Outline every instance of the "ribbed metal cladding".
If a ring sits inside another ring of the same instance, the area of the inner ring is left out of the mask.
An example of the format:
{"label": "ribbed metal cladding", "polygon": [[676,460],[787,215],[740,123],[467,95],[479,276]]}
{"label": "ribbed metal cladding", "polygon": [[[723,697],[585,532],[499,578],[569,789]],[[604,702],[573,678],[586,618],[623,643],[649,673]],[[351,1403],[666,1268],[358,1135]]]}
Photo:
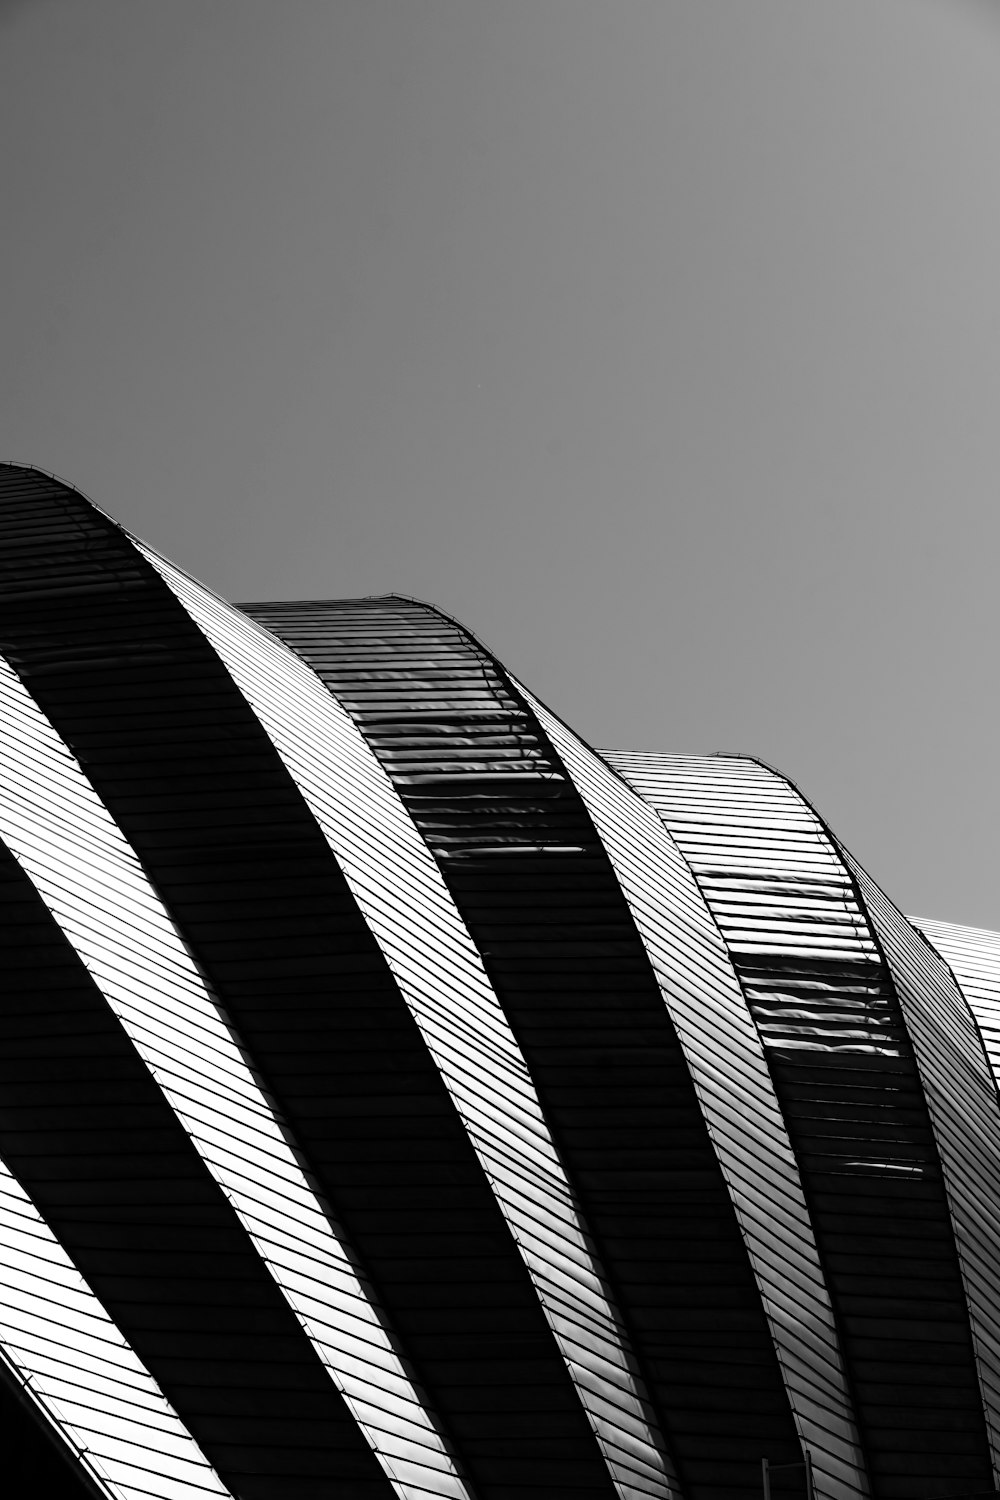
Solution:
{"label": "ribbed metal cladding", "polygon": [[[491,657],[453,622],[411,601],[385,600],[243,606],[300,652],[349,709],[382,761],[433,851],[516,1032],[601,1250],[679,1466],[686,1495],[756,1494],[762,1456],[790,1463],[801,1457],[791,1410],[814,1454],[821,1493],[856,1494],[864,1488],[831,1317],[793,1162],[757,1039],[716,931],[687,870],[671,848],[659,914],[666,944],[645,930],[646,949],[593,820],[606,809],[606,787],[570,776],[533,710]],[[598,762],[624,807],[611,812],[639,844],[652,828],[670,845],[656,817]],[[662,993],[649,958],[653,950],[668,974]],[[642,874],[654,883],[664,872],[654,857]],[[678,893],[688,909],[663,921]],[[765,1283],[764,1307],[752,1276]]]}
{"label": "ribbed metal cladding", "polygon": [[[927,1009],[887,956],[874,887],[863,898],[857,873],[806,802],[786,780],[753,760],[735,757],[685,757],[606,752],[609,760],[658,809],[691,864],[727,942],[765,1048],[800,1166],[840,1327],[876,1497],[958,1493],[992,1484],[988,1428],[981,1395],[983,1318],[967,1312],[968,1266],[961,1233],[957,1247],[950,1214],[955,1202],[941,1156],[955,1162],[926,1098],[929,1045],[921,1046],[906,1008]],[[892,923],[903,952],[916,940]],[[942,1074],[959,1065],[936,1049]]]}
{"label": "ribbed metal cladding", "polygon": [[[561,1493],[613,1500],[617,1474],[629,1469],[639,1494],[662,1493],[664,1465],[642,1430],[641,1401],[598,1274],[584,1284],[558,1263],[561,1244],[578,1270],[590,1262],[565,1192],[524,1211],[525,1223],[513,1229],[508,1217],[515,1189],[530,1196],[542,1158],[552,1185],[558,1163],[536,1126],[495,1140],[502,1187],[488,1174],[470,1136],[474,1134],[442,1072],[400,984],[422,984],[456,998],[450,1046],[471,1061],[464,1084],[495,1109],[465,1032],[489,1020],[490,993],[478,956],[448,900],[434,863],[357,731],[346,763],[336,760],[344,745],[319,733],[309,754],[318,754],[331,816],[356,817],[370,843],[363,912],[318,822],[250,705],[175,595],[119,529],[66,487],[35,474],[7,471],[0,517],[8,577],[0,593],[0,637],[22,680],[77,759],[131,846],[210,986],[306,1171],[350,1239],[356,1259],[478,1500],[536,1500]],[[244,1496],[371,1495],[347,1454],[308,1445],[309,1396],[288,1363],[310,1345],[300,1329],[282,1354],[257,1335],[261,1314],[244,1316],[243,1360],[263,1360],[281,1386],[264,1412],[240,1392],[198,1377],[197,1349],[181,1350],[171,1387],[186,1418],[207,1394],[230,1405],[248,1455],[261,1447],[266,1474],[240,1483]],[[412,932],[428,912],[402,912],[396,875],[417,852],[441,889],[433,909],[459,945],[406,973],[407,932],[418,955],[432,939]],[[211,1287],[218,1262],[198,1257],[187,1222],[167,1246],[188,1257],[189,1277],[150,1266],[137,1306],[141,1317],[173,1290]],[[328,716],[336,709],[320,683],[271,637],[206,596],[250,653],[249,666],[265,682],[275,652],[311,683]],[[309,740],[300,703],[277,695],[276,714]],[[401,954],[399,982],[372,932],[375,917]],[[106,1274],[104,1286],[123,1296],[132,1261],[126,1256]],[[538,1292],[540,1265],[552,1264],[547,1306]],[[572,1373],[565,1355],[574,1340],[582,1352]],[[126,1104],[120,1150],[133,1137]],[[553,1217],[573,1229],[565,1245]],[[58,1233],[65,1244],[73,1228],[63,1217]],[[623,1394],[636,1410],[615,1412]],[[358,789],[358,774],[382,801]]]}
{"label": "ribbed metal cladding", "polygon": [[1000,932],[921,918],[910,917],[909,921],[927,940],[949,967],[971,1010],[979,1029],[995,1080],[1000,1087]]}
{"label": "ribbed metal cladding", "polygon": [[34,470],[0,468],[0,1489],[63,1500],[568,1500],[749,1500],[760,1495],[762,1458],[781,1466],[773,1500],[802,1495],[807,1451],[821,1500],[969,1500],[1000,1477],[1000,934],[905,919],[784,777],[745,757],[656,757],[592,751],[453,619],[405,598],[230,607],[130,536],[69,487]]}
{"label": "ribbed metal cladding", "polygon": [[[76,761],[10,668],[0,661],[0,833],[95,983],[227,1199],[344,1400],[400,1500],[422,1500],[427,1494],[467,1499],[450,1457],[394,1349],[382,1315],[353,1267],[354,1251],[314,1195],[280,1121],[263,1093],[215,1000],[133,854]],[[16,773],[26,761],[33,773],[30,782]]]}

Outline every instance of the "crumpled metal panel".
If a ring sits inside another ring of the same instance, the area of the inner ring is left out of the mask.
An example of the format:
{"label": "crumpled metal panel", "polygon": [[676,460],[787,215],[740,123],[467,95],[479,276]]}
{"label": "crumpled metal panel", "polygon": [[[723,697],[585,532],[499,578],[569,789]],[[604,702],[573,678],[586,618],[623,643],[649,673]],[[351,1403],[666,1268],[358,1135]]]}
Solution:
{"label": "crumpled metal panel", "polygon": [[989,1462],[959,1260],[955,1253],[941,1164],[897,987],[851,867],[810,806],[786,780],[753,760],[736,757],[679,757],[609,752],[609,758],[659,811],[688,858],[724,935],[764,1044],[802,1172],[840,1327],[876,1495],[939,1494],[957,1479],[966,1487],[990,1483]]}
{"label": "crumpled metal panel", "polygon": [[813,813],[785,783],[755,762],[734,757],[684,757],[608,752],[607,759],[661,812],[694,871],[737,965],[765,1045],[782,1051],[807,1050],[887,1056],[898,1054],[907,1044],[890,981],[857,900],[852,881]]}

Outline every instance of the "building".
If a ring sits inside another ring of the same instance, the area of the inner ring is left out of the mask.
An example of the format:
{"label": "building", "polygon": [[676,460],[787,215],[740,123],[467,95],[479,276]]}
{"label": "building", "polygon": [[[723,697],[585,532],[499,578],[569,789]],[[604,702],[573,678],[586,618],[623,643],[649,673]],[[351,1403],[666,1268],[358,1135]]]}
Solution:
{"label": "building", "polygon": [[993,1493],[1000,1465],[1000,936],[904,918],[787,779],[753,759],[595,752],[538,701],[463,627],[434,608],[399,597],[229,606],[144,546],[69,487],[34,469],[0,468],[0,830],[4,996],[0,1011],[0,1427],[10,1495],[327,1500],[745,1500],[761,1495],[766,1460],[775,1495],[816,1496],[914,1500]]}

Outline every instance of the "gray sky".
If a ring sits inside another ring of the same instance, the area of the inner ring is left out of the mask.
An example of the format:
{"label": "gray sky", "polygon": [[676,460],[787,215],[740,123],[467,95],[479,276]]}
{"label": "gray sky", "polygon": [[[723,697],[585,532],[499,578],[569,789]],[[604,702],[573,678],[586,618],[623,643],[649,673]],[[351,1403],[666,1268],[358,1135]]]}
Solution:
{"label": "gray sky", "polygon": [[404,592],[438,601],[465,621],[592,742],[643,749],[752,751],[787,770],[899,903],[920,914],[999,927],[996,668],[1000,470],[1000,5],[990,0],[279,0],[0,0],[0,129],[2,140],[0,455],[53,469],[230,599]]}

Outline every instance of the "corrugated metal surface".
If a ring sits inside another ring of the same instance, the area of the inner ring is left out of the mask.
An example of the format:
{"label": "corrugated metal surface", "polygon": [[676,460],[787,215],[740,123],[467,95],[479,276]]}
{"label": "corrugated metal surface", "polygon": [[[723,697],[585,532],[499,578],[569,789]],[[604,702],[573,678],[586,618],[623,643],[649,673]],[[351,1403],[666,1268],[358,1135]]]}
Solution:
{"label": "corrugated metal surface", "polygon": [[[563,1492],[610,1499],[615,1488],[510,1228],[412,1015],[313,816],[255,716],[198,628],[121,532],[65,487],[37,475],[7,474],[0,520],[10,587],[0,591],[0,637],[124,832],[223,1003],[244,1050],[289,1125],[304,1162],[343,1223],[407,1357],[414,1365],[482,1500],[530,1500]],[[287,1388],[257,1421],[243,1424],[244,1449],[287,1478],[274,1489],[261,1477],[242,1484],[246,1496],[318,1494],[335,1481],[344,1497],[367,1494],[349,1456],[307,1447],[303,1430],[307,1400],[267,1343],[257,1314],[244,1356],[252,1371],[259,1356]],[[193,1365],[179,1360],[186,1416],[202,1397]],[[154,1270],[143,1295],[153,1303],[171,1292]],[[189,1261],[195,1287],[211,1283],[212,1263]],[[239,1412],[242,1393],[229,1390],[225,1398]],[[309,1463],[311,1480],[287,1470]],[[380,857],[392,871],[392,840]]]}
{"label": "corrugated metal surface", "polygon": [[[494,661],[453,622],[411,601],[392,599],[243,606],[299,650],[350,710],[387,769],[435,855],[514,1027],[602,1251],[681,1469],[686,1494],[756,1494],[762,1454],[793,1461],[798,1447],[750,1265],[684,1059],[627,906],[591,820],[538,721]],[[770,1306],[803,1427],[828,1457],[822,1465],[824,1493],[852,1493],[859,1481],[830,1321],[795,1173],[752,1025],[714,928],[685,870],[680,876],[701,915],[663,958],[678,991],[710,947],[708,991],[724,972],[722,1007],[742,1018],[741,1042],[757,1055],[750,1087],[716,1055],[701,1068],[723,1079],[708,1090],[732,1123],[734,1087],[763,1104],[766,1119],[754,1141],[762,1162],[734,1144],[729,1157],[756,1222],[768,1221],[755,1248],[756,1262],[771,1263]],[[608,777],[628,806],[669,842],[657,820],[613,778]],[[773,1226],[794,1226],[791,1246],[778,1251]],[[743,1116],[725,1128],[730,1139],[747,1135]],[[833,1415],[816,1422],[820,1404]]]}
{"label": "corrugated metal surface", "polygon": [[754,761],[733,757],[677,757],[608,752],[609,759],[659,811],[688,858],[724,935],[765,1047],[802,1173],[842,1336],[876,1495],[907,1497],[991,1484],[988,1452],[962,1283],[939,1160],[913,1051],[892,979],[849,869],[814,812],[785,780]]}
{"label": "corrugated metal surface", "polygon": [[1000,932],[920,918],[909,917],[909,921],[928,941],[950,968],[968,1003],[979,1028],[994,1077],[1000,1087]]}
{"label": "corrugated metal surface", "polygon": [[622,1497],[671,1494],[666,1460],[651,1424],[645,1396],[633,1372],[631,1351],[584,1230],[524,1062],[474,946],[430,854],[356,726],[311,671],[269,633],[244,618],[147,550],[147,554],[207,635],[268,732],[330,842],[361,909],[386,956],[462,1117],[525,1259],[539,1297]]}

